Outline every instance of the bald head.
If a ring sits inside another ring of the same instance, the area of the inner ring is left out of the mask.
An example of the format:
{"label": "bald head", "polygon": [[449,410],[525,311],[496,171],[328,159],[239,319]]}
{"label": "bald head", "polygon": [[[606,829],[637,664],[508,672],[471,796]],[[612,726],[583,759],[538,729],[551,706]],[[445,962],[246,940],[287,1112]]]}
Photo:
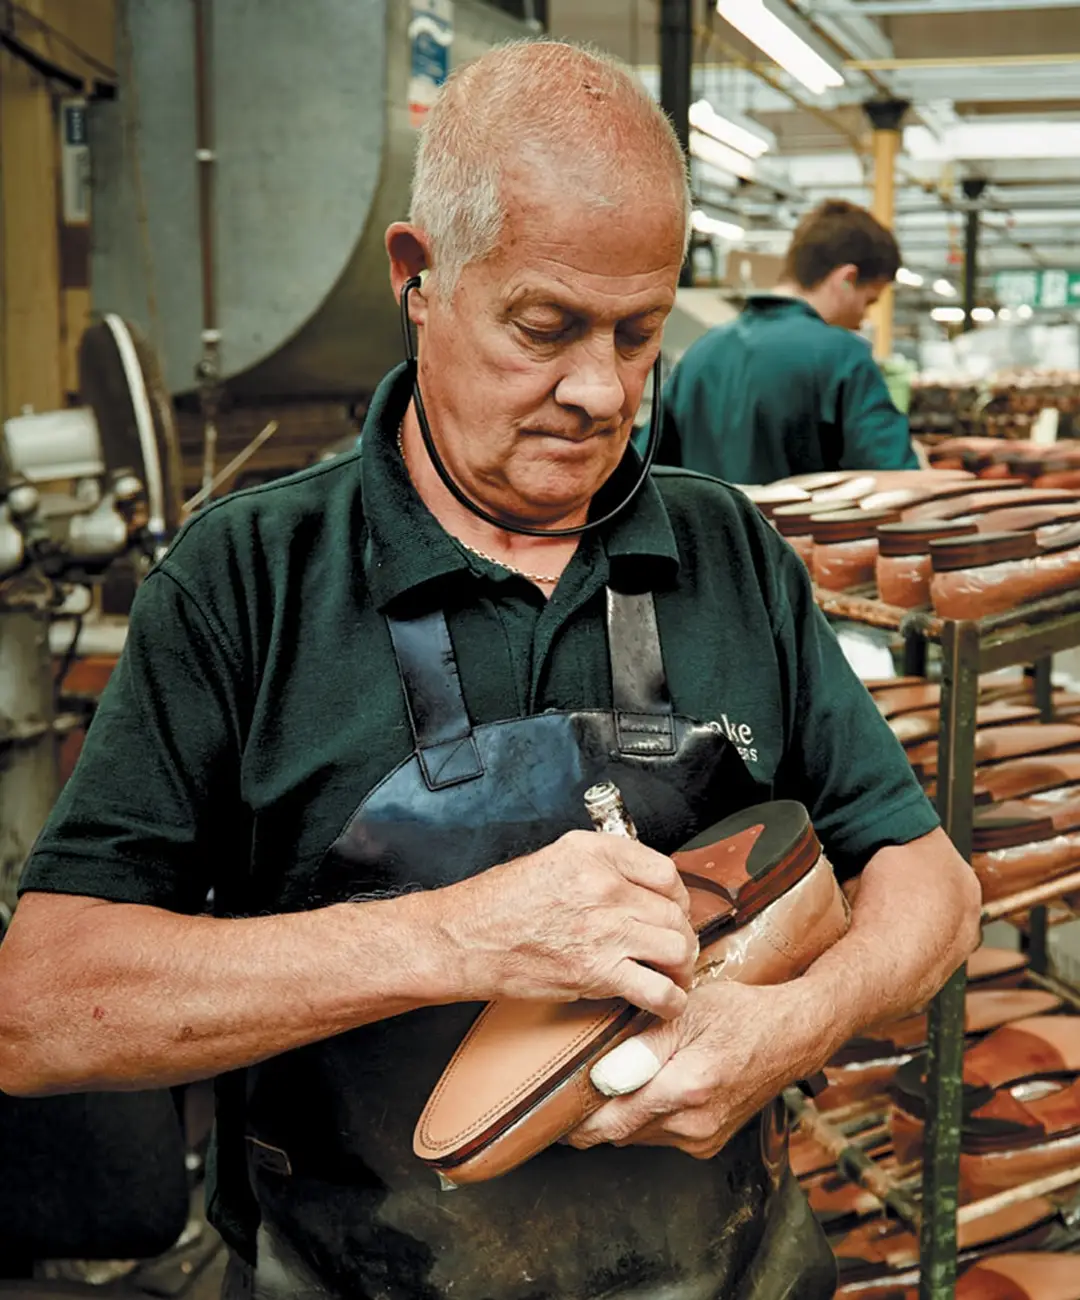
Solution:
{"label": "bald head", "polygon": [[510,205],[534,197],[592,206],[670,209],[672,219],[688,235],[690,203],[684,158],[669,120],[627,69],[614,59],[583,47],[552,41],[523,41],[497,47],[459,69],[448,80],[426,119],[416,159],[410,220],[429,236],[436,290],[450,294],[464,265],[483,259],[497,248]]}

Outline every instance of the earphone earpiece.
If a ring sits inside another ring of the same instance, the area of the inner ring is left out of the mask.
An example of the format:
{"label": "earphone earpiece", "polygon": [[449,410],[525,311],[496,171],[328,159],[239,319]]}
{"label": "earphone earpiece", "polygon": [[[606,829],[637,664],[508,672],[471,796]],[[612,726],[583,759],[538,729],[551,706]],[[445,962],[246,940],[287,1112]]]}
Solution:
{"label": "earphone earpiece", "polygon": [[420,271],[418,276],[419,286],[422,290],[426,286],[426,282],[429,275],[429,268],[425,268]]}

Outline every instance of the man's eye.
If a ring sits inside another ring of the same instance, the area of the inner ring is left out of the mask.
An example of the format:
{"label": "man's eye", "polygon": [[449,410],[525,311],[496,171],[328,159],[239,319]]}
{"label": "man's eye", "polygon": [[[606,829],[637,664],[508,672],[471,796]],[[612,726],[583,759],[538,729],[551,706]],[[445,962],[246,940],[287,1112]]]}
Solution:
{"label": "man's eye", "polygon": [[566,326],[550,326],[544,327],[529,325],[523,322],[519,322],[519,328],[530,340],[540,343],[554,343],[565,337],[568,332]]}
{"label": "man's eye", "polygon": [[650,343],[653,337],[652,332],[630,331],[622,331],[619,336],[620,346],[629,351],[634,351],[642,349]]}

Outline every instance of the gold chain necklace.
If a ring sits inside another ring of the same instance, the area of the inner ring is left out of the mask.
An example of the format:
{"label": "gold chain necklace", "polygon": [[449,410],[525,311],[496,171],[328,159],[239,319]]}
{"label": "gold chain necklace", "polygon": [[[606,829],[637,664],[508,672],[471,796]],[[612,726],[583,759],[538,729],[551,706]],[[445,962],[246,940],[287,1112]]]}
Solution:
{"label": "gold chain necklace", "polygon": [[[459,545],[477,557],[536,583],[553,586],[557,585],[560,577],[539,574],[527,571],[488,554],[464,542],[459,538],[455,538]],[[405,455],[403,443],[403,420],[397,431],[397,447],[404,463]]]}

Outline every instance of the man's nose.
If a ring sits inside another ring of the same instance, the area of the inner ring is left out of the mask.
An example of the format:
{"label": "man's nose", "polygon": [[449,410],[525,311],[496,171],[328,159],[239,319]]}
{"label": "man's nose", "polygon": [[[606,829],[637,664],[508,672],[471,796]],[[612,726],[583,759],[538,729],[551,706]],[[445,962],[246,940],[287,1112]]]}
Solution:
{"label": "man's nose", "polygon": [[591,341],[574,349],[567,372],[556,387],[555,396],[559,404],[565,407],[575,407],[583,411],[594,421],[612,420],[621,413],[625,395],[613,341]]}

